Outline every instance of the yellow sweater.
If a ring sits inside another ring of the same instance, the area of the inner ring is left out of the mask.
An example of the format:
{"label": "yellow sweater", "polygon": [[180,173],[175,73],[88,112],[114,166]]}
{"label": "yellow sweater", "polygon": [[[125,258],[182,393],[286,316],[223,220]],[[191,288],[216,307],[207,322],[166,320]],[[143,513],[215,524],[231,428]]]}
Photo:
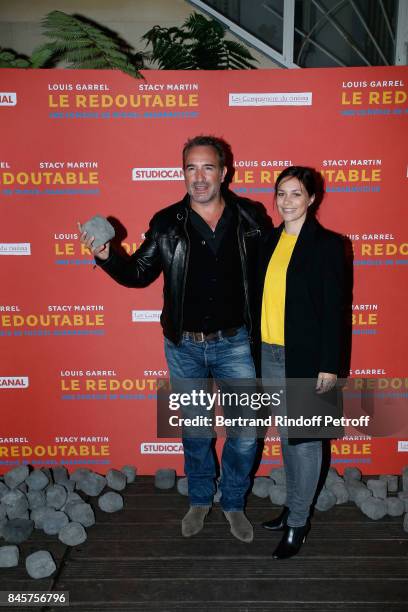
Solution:
{"label": "yellow sweater", "polygon": [[297,238],[297,236],[288,234],[283,229],[278,243],[268,265],[264,286],[262,305],[261,332],[262,336],[262,342],[285,346],[284,329],[285,299],[286,291],[286,278],[287,270]]}

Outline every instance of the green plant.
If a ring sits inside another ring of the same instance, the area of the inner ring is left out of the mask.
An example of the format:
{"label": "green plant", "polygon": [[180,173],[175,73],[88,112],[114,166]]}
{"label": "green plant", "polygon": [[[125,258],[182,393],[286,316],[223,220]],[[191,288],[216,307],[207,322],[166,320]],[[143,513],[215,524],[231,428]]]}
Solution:
{"label": "green plant", "polygon": [[[36,48],[30,57],[22,56],[12,50],[0,48],[0,68],[52,68],[63,62],[68,68],[85,69],[117,69],[137,78],[143,78],[139,71],[145,67],[145,60],[149,57],[147,53],[136,52],[114,32],[82,16],[68,14],[56,10],[47,14],[43,20],[44,35],[51,40]],[[186,70],[203,69],[212,70],[241,69],[253,69],[255,60],[248,49],[242,43],[225,39],[226,30],[221,24],[198,13],[192,13],[181,27],[164,28],[156,25],[143,36],[147,44],[152,46],[151,60],[161,69]]]}
{"label": "green plant", "polygon": [[248,49],[242,43],[225,39],[226,30],[220,23],[212,19],[208,19],[201,14],[192,13],[180,28],[176,27],[166,28],[156,25],[142,37],[152,48],[151,59],[155,61],[160,69],[192,70],[197,69],[215,70],[238,69],[253,69],[255,60]]}
{"label": "green plant", "polygon": [[90,69],[117,69],[129,74],[134,77],[143,78],[138,69],[143,68],[143,61],[144,55],[139,53],[133,54],[131,47],[116,34],[99,25],[81,16],[69,15],[61,11],[51,11],[43,20],[44,33],[51,41],[40,46],[33,53],[31,59],[32,67],[46,67],[54,65],[58,62],[65,62],[69,68]]}
{"label": "green plant", "polygon": [[19,55],[13,50],[0,48],[0,68],[31,68],[31,63],[29,58],[25,56]]}

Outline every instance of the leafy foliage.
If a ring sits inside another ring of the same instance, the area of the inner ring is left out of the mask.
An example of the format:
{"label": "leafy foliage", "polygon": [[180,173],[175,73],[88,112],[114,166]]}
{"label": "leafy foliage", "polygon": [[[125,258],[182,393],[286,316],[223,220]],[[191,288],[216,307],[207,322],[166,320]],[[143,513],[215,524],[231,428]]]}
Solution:
{"label": "leafy foliage", "polygon": [[60,61],[66,62],[69,68],[84,69],[117,69],[129,74],[134,77],[142,78],[139,69],[143,67],[144,54],[133,54],[131,47],[116,34],[81,16],[69,15],[61,11],[52,11],[43,19],[44,34],[52,41],[42,45],[35,50],[32,57],[33,67],[46,67]]}
{"label": "leafy foliage", "polygon": [[31,64],[30,59],[24,56],[18,54],[14,51],[10,49],[6,49],[0,48],[0,68],[30,68]]}
{"label": "leafy foliage", "polygon": [[160,69],[188,70],[201,69],[210,70],[245,69],[253,69],[255,60],[248,49],[242,43],[225,39],[226,29],[218,22],[197,13],[192,13],[180,28],[176,27],[166,28],[155,26],[144,35],[143,39],[152,46],[151,59],[156,62]]}

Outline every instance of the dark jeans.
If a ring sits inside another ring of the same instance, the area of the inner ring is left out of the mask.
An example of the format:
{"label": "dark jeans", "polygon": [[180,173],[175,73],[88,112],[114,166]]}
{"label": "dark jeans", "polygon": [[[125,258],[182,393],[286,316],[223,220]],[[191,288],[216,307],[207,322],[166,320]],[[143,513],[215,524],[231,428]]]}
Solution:
{"label": "dark jeans", "polygon": [[[178,347],[165,337],[165,352],[171,379],[205,379],[211,376],[215,379],[255,379],[255,372],[246,329],[242,326],[236,335],[229,337],[220,337],[210,341],[198,342],[184,338]],[[221,475],[220,488],[222,493],[221,504],[224,511],[243,511],[246,494],[250,485],[250,476],[257,448],[256,436],[230,436],[227,431],[227,437],[224,444],[221,461]],[[185,464],[185,472],[187,476],[190,502],[192,506],[202,506],[211,505],[215,491],[216,466],[212,435],[201,437],[183,437]]]}

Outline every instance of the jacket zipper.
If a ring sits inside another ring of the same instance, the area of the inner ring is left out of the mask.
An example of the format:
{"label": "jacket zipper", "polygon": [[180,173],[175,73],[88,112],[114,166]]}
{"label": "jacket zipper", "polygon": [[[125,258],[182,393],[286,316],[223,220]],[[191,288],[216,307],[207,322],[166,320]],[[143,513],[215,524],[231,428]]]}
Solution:
{"label": "jacket zipper", "polygon": [[238,217],[237,236],[240,254],[241,262],[243,277],[244,290],[245,294],[246,306],[248,321],[248,332],[249,340],[251,343],[252,326],[252,322],[250,312],[248,290],[248,285],[243,253],[244,252],[246,257],[246,249],[244,237],[243,235],[242,238],[243,244],[241,244],[240,236],[240,232],[242,221],[240,214]]}
{"label": "jacket zipper", "polygon": [[187,249],[185,261],[185,266],[183,282],[183,287],[181,299],[181,314],[179,328],[179,337],[178,339],[180,343],[182,333],[182,328],[184,312],[184,303],[185,291],[187,276],[189,262],[190,248],[190,239],[187,230],[188,211],[185,211],[185,217],[183,227],[185,233],[187,245]]}

